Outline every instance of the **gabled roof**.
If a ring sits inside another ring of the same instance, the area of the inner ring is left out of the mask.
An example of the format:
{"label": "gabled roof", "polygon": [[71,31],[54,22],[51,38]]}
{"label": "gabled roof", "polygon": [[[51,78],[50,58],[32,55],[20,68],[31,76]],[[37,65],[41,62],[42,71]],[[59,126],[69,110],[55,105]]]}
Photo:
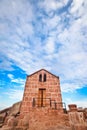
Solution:
{"label": "gabled roof", "polygon": [[50,74],[59,79],[59,76],[57,76],[48,71],[44,69],[41,69],[27,76],[29,77],[43,70]]}

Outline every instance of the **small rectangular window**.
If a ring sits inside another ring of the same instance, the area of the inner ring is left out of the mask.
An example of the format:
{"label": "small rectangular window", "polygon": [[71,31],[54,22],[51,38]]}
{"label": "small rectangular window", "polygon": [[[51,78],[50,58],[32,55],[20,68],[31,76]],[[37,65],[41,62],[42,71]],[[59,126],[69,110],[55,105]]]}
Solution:
{"label": "small rectangular window", "polygon": [[46,74],[44,74],[44,82],[46,82]]}
{"label": "small rectangular window", "polygon": [[42,74],[40,74],[39,77],[39,81],[42,82]]}

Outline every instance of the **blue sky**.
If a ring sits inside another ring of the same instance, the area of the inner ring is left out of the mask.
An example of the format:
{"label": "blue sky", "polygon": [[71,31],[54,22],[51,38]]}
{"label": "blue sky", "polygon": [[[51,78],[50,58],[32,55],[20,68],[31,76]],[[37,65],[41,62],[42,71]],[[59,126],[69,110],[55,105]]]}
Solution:
{"label": "blue sky", "polygon": [[42,68],[46,69],[56,75],[60,76],[60,81],[62,93],[63,100],[67,105],[72,103],[76,103],[80,107],[87,107],[87,12],[87,0],[62,0],[64,1],[58,0],[0,0],[0,109],[7,107],[18,101],[22,100],[22,96],[23,94],[26,76]]}

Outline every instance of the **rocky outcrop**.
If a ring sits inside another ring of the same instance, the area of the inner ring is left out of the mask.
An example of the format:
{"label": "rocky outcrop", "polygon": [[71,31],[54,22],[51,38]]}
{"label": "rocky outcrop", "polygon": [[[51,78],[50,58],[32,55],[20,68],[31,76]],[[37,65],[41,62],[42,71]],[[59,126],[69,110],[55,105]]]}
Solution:
{"label": "rocky outcrop", "polygon": [[1,111],[0,112],[0,127],[2,127],[4,123],[5,119],[7,116],[11,108],[12,107],[10,107],[5,109]]}
{"label": "rocky outcrop", "polygon": [[[18,116],[20,112],[20,108],[21,102],[16,102],[18,103],[13,104],[13,106],[0,111],[0,128],[2,128],[2,130],[7,129],[7,127],[12,127],[17,125],[18,120]],[[10,130],[9,128],[8,130]]]}
{"label": "rocky outcrop", "polygon": [[14,115],[12,116],[17,116],[18,113],[19,115],[21,102],[18,102],[14,104],[13,105],[10,109],[9,114],[10,116]]}
{"label": "rocky outcrop", "polygon": [[75,105],[70,105],[70,111],[69,109],[68,113],[62,114],[57,112],[59,111],[55,110],[43,110],[47,108],[36,108],[31,110],[28,114],[24,116],[24,119],[20,113],[20,108],[21,102],[19,102],[14,104],[13,105],[13,106],[8,108],[1,111],[0,112],[0,130],[87,130],[87,109],[77,109],[76,110]]}

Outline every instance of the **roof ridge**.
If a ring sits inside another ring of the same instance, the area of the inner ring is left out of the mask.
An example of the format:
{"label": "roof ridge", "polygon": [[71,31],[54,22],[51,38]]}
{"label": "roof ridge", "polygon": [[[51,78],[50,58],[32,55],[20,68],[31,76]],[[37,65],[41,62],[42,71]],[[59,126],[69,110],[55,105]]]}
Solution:
{"label": "roof ridge", "polygon": [[45,69],[41,69],[29,75],[26,75],[29,77],[43,70],[47,72],[56,77],[59,78],[59,76],[57,76],[54,74]]}

